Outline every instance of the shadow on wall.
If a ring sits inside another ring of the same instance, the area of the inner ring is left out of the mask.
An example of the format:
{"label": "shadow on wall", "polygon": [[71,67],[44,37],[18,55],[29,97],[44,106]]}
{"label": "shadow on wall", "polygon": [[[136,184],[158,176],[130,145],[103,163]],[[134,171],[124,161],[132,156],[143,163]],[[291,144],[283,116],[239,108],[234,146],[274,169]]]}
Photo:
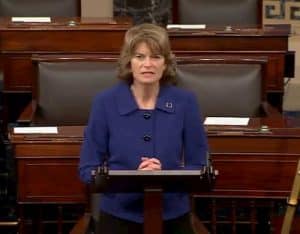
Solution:
{"label": "shadow on wall", "polygon": [[300,78],[298,77],[299,78],[289,80],[289,81],[286,85],[283,98],[283,114],[286,116],[296,117],[300,117],[300,101],[299,103],[300,97]]}

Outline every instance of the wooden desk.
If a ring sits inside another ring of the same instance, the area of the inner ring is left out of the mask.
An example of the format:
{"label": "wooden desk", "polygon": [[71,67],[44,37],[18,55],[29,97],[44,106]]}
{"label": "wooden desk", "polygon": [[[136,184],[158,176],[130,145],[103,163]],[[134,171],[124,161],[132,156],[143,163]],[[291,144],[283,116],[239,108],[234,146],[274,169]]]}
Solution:
{"label": "wooden desk", "polygon": [[[255,119],[251,120],[249,127],[232,128],[208,127],[208,134],[210,151],[214,167],[220,171],[213,192],[204,196],[211,196],[283,198],[289,194],[292,184],[297,162],[300,157],[300,128],[292,128],[295,123],[288,119]],[[67,202],[82,203],[86,202],[84,190],[84,185],[79,182],[77,169],[78,165],[78,158],[82,137],[83,127],[59,127],[59,133],[54,135],[18,134],[10,134],[10,138],[14,148],[14,152],[17,165],[18,183],[18,203],[36,203]],[[260,132],[260,125],[267,125],[271,128],[269,132]]]}
{"label": "wooden desk", "polygon": [[[294,176],[296,171],[297,163],[300,158],[300,150],[299,146],[300,140],[300,134],[299,121],[288,119],[276,118],[278,119],[252,119],[250,123],[251,127],[247,129],[241,128],[232,128],[229,130],[224,127],[223,129],[210,127],[208,131],[208,136],[212,159],[215,167],[220,170],[220,175],[216,182],[213,192],[207,195],[215,196],[270,198],[284,198],[289,195],[292,185]],[[269,131],[261,131],[261,126],[269,126]]]}
{"label": "wooden desk", "polygon": [[[32,54],[54,54],[64,56],[64,54],[119,54],[125,32],[131,25],[130,21],[125,21],[118,19],[98,19],[97,22],[86,19],[71,18],[59,19],[54,18],[50,24],[38,23],[33,24],[11,23],[8,18],[0,18],[0,50],[2,54],[4,66],[4,77],[5,111],[4,116],[7,121],[11,122],[16,120],[22,110],[31,99],[31,95],[34,76],[34,71],[31,59]],[[208,28],[204,30],[169,30],[172,49],[175,54],[182,55],[188,54],[214,56],[220,54],[232,56],[266,56],[268,59],[266,75],[267,91],[272,102],[279,107],[281,106],[283,89],[283,81],[285,76],[286,64],[286,56],[288,53],[288,40],[290,29],[287,25],[282,26],[276,25],[259,28],[238,28],[227,31],[222,28]]]}
{"label": "wooden desk", "polygon": [[[194,197],[245,198],[255,199],[266,198],[270,199],[285,198],[289,195],[295,173],[297,162],[300,157],[300,123],[290,119],[276,118],[278,119],[252,119],[248,127],[208,127],[207,131],[211,155],[214,167],[220,171],[213,191],[209,193],[194,194]],[[24,206],[52,204],[58,206],[65,204],[81,205],[88,203],[84,185],[78,179],[78,157],[82,140],[83,127],[79,126],[75,127],[68,127],[59,127],[58,135],[36,134],[28,135],[10,133],[10,139],[12,143],[17,167],[18,182],[17,187],[18,194],[17,199],[20,209],[20,233],[24,233],[26,216],[22,212]],[[260,131],[261,125],[269,125],[270,132]],[[44,226],[38,223],[44,220],[40,217],[37,222],[39,227]],[[61,230],[64,222],[60,221],[58,224]],[[255,219],[251,225],[255,226]],[[61,216],[57,220],[62,220]]]}
{"label": "wooden desk", "polygon": [[18,187],[18,195],[17,199],[19,203],[67,203],[71,202],[78,203],[86,202],[85,187],[79,180],[78,173],[78,159],[80,148],[82,141],[82,135],[83,127],[59,127],[59,134],[49,135],[12,134],[11,139],[14,149],[15,158],[17,161]]}

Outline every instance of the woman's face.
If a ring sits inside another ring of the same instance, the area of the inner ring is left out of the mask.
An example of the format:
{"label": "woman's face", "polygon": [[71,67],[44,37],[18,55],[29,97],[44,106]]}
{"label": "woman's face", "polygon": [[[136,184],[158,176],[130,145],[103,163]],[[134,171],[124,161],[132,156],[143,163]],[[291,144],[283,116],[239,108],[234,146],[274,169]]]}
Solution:
{"label": "woman's face", "polygon": [[133,77],[133,82],[145,85],[154,84],[159,84],[159,82],[162,77],[163,73],[166,68],[165,59],[163,55],[159,54],[153,54],[150,49],[148,45],[144,42],[142,42],[137,45],[134,55],[131,59],[131,69]]}

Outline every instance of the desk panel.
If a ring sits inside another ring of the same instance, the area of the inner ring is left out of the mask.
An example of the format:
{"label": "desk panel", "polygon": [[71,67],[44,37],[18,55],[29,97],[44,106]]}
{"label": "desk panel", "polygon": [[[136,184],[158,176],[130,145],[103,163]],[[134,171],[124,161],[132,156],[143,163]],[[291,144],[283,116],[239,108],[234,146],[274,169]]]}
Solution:
{"label": "desk panel", "polygon": [[79,28],[74,29],[69,27],[68,28],[64,27],[62,29],[52,28],[52,30],[30,30],[30,27],[21,29],[5,31],[2,31],[1,40],[3,41],[2,46],[4,53],[17,52],[37,53],[66,52],[70,52],[75,53],[82,52],[84,53],[89,51],[91,52],[95,51],[106,52],[119,52],[123,41],[124,34],[127,28],[116,30],[104,30],[100,28],[93,30],[86,30]]}
{"label": "desk panel", "polygon": [[300,155],[299,153],[287,155],[282,153],[212,153],[212,158],[214,167],[221,171],[217,179],[212,193],[202,194],[198,194],[199,196],[228,197],[242,197],[265,198],[283,198],[288,196],[291,188],[297,165]]}
{"label": "desk panel", "polygon": [[17,158],[18,184],[18,201],[21,203],[29,203],[33,202],[38,203],[80,203],[85,202],[86,197],[84,184],[80,182],[78,174],[78,156],[79,154],[81,141],[75,142],[76,143],[66,142],[62,143],[59,139],[55,139],[55,143],[50,139],[44,141],[42,135],[37,142],[37,137],[28,136],[23,143],[17,143],[14,151]]}
{"label": "desk panel", "polygon": [[77,159],[65,159],[61,158],[58,160],[54,158],[50,159],[37,159],[33,160],[29,159],[20,159],[18,165],[18,189],[18,201],[21,203],[29,203],[33,202],[38,203],[80,203],[84,202],[86,198],[85,193],[85,186],[79,182],[78,173],[78,163]]}

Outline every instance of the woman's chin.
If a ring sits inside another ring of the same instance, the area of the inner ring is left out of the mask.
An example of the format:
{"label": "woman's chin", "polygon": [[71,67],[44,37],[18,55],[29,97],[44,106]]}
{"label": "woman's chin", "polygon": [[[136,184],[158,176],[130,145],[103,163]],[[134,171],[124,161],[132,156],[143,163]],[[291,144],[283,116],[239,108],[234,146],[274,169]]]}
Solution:
{"label": "woman's chin", "polygon": [[145,78],[144,78],[138,81],[138,82],[142,84],[149,85],[159,83],[159,79],[151,77],[147,77]]}

